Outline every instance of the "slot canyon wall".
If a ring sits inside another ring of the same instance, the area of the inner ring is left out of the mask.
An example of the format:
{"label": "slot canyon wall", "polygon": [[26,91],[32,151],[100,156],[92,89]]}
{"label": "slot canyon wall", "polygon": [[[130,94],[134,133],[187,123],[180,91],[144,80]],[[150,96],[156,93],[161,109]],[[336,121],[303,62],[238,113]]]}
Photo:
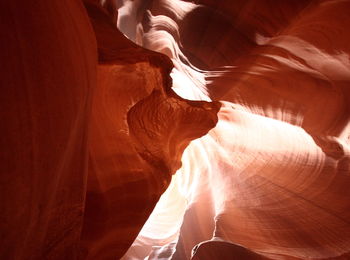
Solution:
{"label": "slot canyon wall", "polygon": [[121,259],[126,260],[149,259],[195,260],[256,259],[350,259],[350,128],[349,124],[350,84],[350,0],[306,0],[294,1],[250,0],[246,1],[212,0],[104,0],[61,0],[26,2],[14,0],[0,2],[0,58],[1,93],[0,98],[0,259],[8,260],[17,259]]}

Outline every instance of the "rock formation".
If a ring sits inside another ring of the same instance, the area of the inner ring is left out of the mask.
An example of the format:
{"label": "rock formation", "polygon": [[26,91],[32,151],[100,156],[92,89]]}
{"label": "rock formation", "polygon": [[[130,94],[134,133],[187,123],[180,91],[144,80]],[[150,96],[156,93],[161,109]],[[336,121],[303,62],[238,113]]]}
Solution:
{"label": "rock formation", "polygon": [[319,0],[282,1],[260,0],[238,1],[132,0],[38,1],[31,3],[14,0],[0,3],[1,64],[0,127],[1,142],[0,163],[0,259],[125,259],[213,260],[237,259],[350,259],[350,185],[349,114],[350,94],[348,88],[350,80],[350,0]]}

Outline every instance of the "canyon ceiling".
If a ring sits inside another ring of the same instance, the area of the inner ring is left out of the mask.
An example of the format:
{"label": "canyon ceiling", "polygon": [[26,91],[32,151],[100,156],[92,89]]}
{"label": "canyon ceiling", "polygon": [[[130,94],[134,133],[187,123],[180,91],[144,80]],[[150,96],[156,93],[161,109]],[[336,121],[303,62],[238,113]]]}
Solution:
{"label": "canyon ceiling", "polygon": [[350,258],[350,0],[191,0],[74,0],[0,1],[0,85],[0,260],[78,259],[82,260],[137,259],[160,260],[330,259],[345,260]]}

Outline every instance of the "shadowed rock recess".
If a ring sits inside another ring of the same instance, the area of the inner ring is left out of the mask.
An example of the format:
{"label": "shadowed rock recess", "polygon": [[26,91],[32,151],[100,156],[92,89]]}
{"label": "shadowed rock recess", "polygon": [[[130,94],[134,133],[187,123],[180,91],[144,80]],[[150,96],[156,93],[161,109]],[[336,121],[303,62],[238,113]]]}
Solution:
{"label": "shadowed rock recess", "polygon": [[142,260],[182,260],[329,259],[350,260],[350,0],[192,0],[76,0],[0,1],[0,211],[0,260],[7,260]]}

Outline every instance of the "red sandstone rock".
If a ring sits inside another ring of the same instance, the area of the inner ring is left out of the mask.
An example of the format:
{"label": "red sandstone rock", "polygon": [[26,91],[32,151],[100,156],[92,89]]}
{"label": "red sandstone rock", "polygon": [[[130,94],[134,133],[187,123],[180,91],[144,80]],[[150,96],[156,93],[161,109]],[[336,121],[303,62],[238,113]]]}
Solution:
{"label": "red sandstone rock", "polygon": [[[139,19],[137,42],[148,48],[167,54],[174,61],[175,69],[172,74],[176,92],[191,99],[204,100],[223,100],[224,104],[220,111],[218,124],[208,135],[193,143],[185,150],[182,167],[173,180],[172,190],[165,194],[124,259],[130,259],[136,255],[140,258],[150,255],[152,259],[190,259],[193,246],[203,241],[218,239],[244,247],[248,250],[244,259],[254,252],[264,257],[275,259],[317,259],[321,258],[338,259],[347,259],[350,249],[349,198],[350,170],[347,165],[349,160],[349,121],[348,104],[349,94],[346,86],[349,79],[349,35],[346,31],[349,26],[350,1],[284,1],[280,3],[269,1],[220,1],[197,1],[205,5],[199,6],[190,1],[154,1],[148,6],[143,19]],[[219,252],[221,246],[211,242],[208,246],[202,247],[203,253],[192,257],[203,259]],[[232,247],[225,256],[234,258],[237,253]],[[172,206],[174,197],[181,202],[177,209]],[[166,227],[171,231],[159,230],[157,224]]]}
{"label": "red sandstone rock", "polygon": [[0,128],[0,243],[0,259],[11,259],[186,259],[350,259],[350,173],[349,126],[350,34],[350,1],[272,1],[268,0],[232,1],[197,0],[111,1],[85,0],[85,7],[78,1],[60,1],[25,3],[14,1],[0,4],[1,63]]}
{"label": "red sandstone rock", "polygon": [[[15,2],[10,4],[2,4],[1,9],[4,21],[1,26],[2,39],[7,39],[1,51],[3,57],[2,70],[3,93],[1,104],[2,137],[1,174],[1,194],[2,210],[0,255],[2,259],[76,259],[79,243],[81,247],[80,259],[114,259],[122,256],[134,239],[160,196],[166,188],[172,173],[181,166],[181,154],[190,141],[203,135],[216,124],[219,104],[215,103],[185,101],[172,92],[169,74],[172,64],[165,56],[140,48],[128,40],[112,26],[107,15],[100,9],[92,4],[87,6],[96,35],[92,30],[84,8],[80,2],[62,2],[57,3],[16,6]],[[97,70],[97,49],[101,64]],[[84,221],[82,235],[81,228]]]}
{"label": "red sandstone rock", "polygon": [[78,1],[64,1],[37,1],[33,2],[19,1],[1,1],[0,6],[0,35],[1,40],[0,49],[1,58],[0,65],[1,83],[0,106],[0,209],[0,259],[76,259],[84,211],[84,202],[88,169],[88,129],[91,115],[92,94],[96,85],[97,58],[95,38],[83,5]]}

